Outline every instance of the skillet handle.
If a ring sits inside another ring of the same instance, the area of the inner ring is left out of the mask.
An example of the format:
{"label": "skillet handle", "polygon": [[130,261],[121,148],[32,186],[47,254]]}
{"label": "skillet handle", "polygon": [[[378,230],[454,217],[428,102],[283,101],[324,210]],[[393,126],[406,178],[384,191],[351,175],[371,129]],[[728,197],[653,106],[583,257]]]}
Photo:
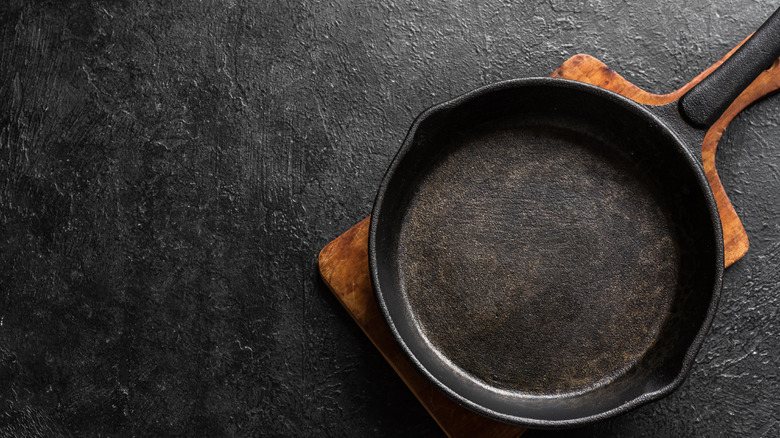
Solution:
{"label": "skillet handle", "polygon": [[740,48],[717,69],[689,91],[679,101],[680,111],[690,124],[699,128],[706,128],[712,125],[741,93],[745,89],[780,56],[780,7]]}

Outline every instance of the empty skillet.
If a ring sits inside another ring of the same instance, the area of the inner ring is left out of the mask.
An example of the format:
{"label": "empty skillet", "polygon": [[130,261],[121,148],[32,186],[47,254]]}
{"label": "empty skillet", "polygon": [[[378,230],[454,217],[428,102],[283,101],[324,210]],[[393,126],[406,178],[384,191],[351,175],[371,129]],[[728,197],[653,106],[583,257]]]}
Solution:
{"label": "empty skillet", "polygon": [[743,90],[780,55],[780,9],[737,52],[676,103],[655,107],[643,106],[617,94],[578,82],[549,78],[513,80],[484,87],[427,110],[416,119],[380,186],[372,214],[369,236],[369,265],[377,302],[391,330],[408,358],[432,384],[462,405],[497,420],[532,427],[572,427],[616,415],[672,392],[686,377],[716,310],[723,272],[723,242],[717,209],[701,164],[700,145],[705,131]]}

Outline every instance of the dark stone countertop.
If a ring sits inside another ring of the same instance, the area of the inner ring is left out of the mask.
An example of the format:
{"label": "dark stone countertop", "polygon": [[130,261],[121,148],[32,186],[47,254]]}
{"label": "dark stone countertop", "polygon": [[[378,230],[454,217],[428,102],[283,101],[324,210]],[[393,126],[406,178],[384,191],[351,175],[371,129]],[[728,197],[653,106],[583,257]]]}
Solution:
{"label": "dark stone countertop", "polygon": [[[755,29],[775,9],[771,3],[741,0],[638,1],[596,0],[504,2],[192,1],[4,1],[0,7],[0,403],[0,436],[437,436],[439,429],[322,283],[314,266],[318,250],[369,213],[376,186],[416,114],[429,106],[490,82],[519,77],[545,76],[575,52],[593,54],[636,84],[662,93],[680,87]],[[615,419],[573,432],[528,432],[527,437],[562,436],[780,436],[780,96],[750,107],[727,131],[718,154],[720,176],[752,240],[749,254],[726,272],[720,310],[688,381],[672,396]]]}

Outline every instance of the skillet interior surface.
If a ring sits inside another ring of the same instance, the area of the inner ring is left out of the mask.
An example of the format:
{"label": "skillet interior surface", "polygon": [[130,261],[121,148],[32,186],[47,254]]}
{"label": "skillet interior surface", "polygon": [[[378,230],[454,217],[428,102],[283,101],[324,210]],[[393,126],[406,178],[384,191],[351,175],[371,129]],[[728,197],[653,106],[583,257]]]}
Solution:
{"label": "skillet interior surface", "polygon": [[697,340],[707,327],[708,310],[717,298],[719,247],[707,190],[676,138],[650,118],[618,100],[575,87],[509,86],[443,107],[421,117],[387,175],[375,205],[371,250],[372,274],[380,304],[402,346],[429,379],[463,404],[502,420],[537,426],[557,425],[581,418],[598,416],[632,402],[653,398],[675,386],[698,347]]}

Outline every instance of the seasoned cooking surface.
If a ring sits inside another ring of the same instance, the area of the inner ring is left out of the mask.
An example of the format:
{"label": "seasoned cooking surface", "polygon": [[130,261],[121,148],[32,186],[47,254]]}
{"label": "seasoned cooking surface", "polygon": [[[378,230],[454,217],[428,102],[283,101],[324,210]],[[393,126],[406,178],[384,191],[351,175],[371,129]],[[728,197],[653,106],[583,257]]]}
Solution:
{"label": "seasoned cooking surface", "polygon": [[586,132],[533,123],[501,120],[468,132],[454,133],[440,161],[421,180],[418,192],[409,204],[398,243],[402,288],[426,337],[440,353],[470,375],[492,386],[527,393],[574,392],[609,381],[634,363],[653,343],[677,291],[680,256],[675,235],[653,187],[633,164],[604,141]]}

